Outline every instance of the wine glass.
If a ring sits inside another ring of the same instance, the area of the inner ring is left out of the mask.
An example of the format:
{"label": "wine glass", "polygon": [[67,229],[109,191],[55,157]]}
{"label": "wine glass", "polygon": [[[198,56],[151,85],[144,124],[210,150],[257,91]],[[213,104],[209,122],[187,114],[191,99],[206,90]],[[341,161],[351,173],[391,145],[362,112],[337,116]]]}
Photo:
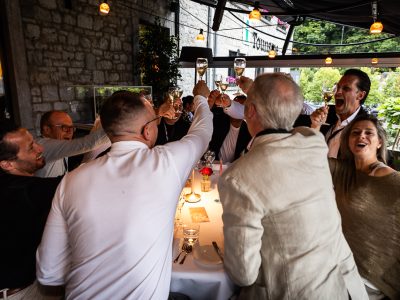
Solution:
{"label": "wine glass", "polygon": [[215,78],[214,82],[218,90],[221,92],[220,88],[220,84],[222,81],[222,75],[216,75]]}
{"label": "wine glass", "polygon": [[206,160],[206,164],[210,166],[211,166],[213,162],[215,159],[216,155],[214,151],[208,150],[204,155],[204,159]]}
{"label": "wine glass", "polygon": [[200,78],[201,81],[202,79],[204,74],[207,70],[208,66],[208,62],[207,58],[197,58],[196,63],[196,70]]}
{"label": "wine glass", "polygon": [[[180,101],[178,101],[181,97],[183,93],[183,91],[181,87],[177,86],[172,86],[174,87],[170,87],[168,91],[168,95],[170,100],[171,105],[173,106],[176,114],[178,114],[182,113],[181,109],[181,105]],[[176,116],[172,119],[176,119],[178,117]]]}
{"label": "wine glass", "polygon": [[184,192],[182,192],[179,198],[178,205],[177,204],[176,221],[177,225],[181,227],[183,225],[182,218],[182,209],[185,203]]}
{"label": "wine glass", "polygon": [[[325,84],[322,87],[322,94],[324,102],[324,106],[327,107],[329,102],[333,97],[334,93],[334,87],[332,88],[327,87]],[[321,124],[324,125],[329,125],[331,124],[325,123]]]}
{"label": "wine glass", "polygon": [[[218,96],[220,97],[224,98],[223,97],[229,85],[229,83],[228,78],[223,79],[223,77],[221,77],[221,81],[219,85],[219,89],[221,93],[222,94]],[[217,108],[218,107],[225,107],[222,105],[222,101],[221,100],[221,104],[218,104],[216,103]]]}
{"label": "wine glass", "polygon": [[[237,79],[239,79],[242,74],[243,74],[246,67],[246,59],[244,58],[235,58],[234,63],[234,68],[236,75]],[[238,85],[238,89],[235,95],[241,95],[240,87]]]}
{"label": "wine glass", "polygon": [[325,84],[322,88],[322,91],[324,103],[325,107],[327,107],[329,102],[333,97],[334,93],[333,88],[326,87]]}

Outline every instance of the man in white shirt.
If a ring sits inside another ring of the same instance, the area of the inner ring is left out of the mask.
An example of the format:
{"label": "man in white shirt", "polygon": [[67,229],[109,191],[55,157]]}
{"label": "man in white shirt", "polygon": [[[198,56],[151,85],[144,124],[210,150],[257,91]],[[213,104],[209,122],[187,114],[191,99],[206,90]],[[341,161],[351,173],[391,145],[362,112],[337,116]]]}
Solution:
{"label": "man in white shirt", "polygon": [[188,133],[181,140],[154,147],[157,136],[157,117],[148,101],[128,92],[121,92],[109,98],[104,105],[100,116],[103,127],[112,142],[111,150],[105,155],[65,175],[57,190],[42,240],[37,252],[37,277],[40,282],[47,285],[66,285],[66,299],[168,299],[172,265],[172,248],[174,217],[178,199],[192,168],[207,148],[212,132],[212,115],[208,107],[207,98],[209,90],[203,81],[199,81],[193,90],[196,113]]}
{"label": "man in white shirt", "polygon": [[66,113],[62,111],[49,111],[42,116],[40,125],[42,137],[37,138],[36,141],[44,147],[43,155],[46,161],[46,166],[35,173],[35,176],[42,177],[55,177],[64,175],[68,170],[68,157],[84,153],[100,147],[102,145],[109,143],[109,140],[105,133],[101,128],[81,138],[72,139],[75,128],[73,125],[71,117]]}
{"label": "man in white shirt", "polygon": [[[340,138],[342,130],[357,116],[368,113],[361,107],[368,95],[371,84],[369,77],[365,72],[357,69],[348,69],[337,84],[337,88],[334,96],[335,98],[335,109],[337,120],[334,118],[330,120],[330,126],[325,136],[329,148],[328,157],[338,158],[340,146]],[[322,124],[324,124],[328,118],[328,107],[323,107],[318,109],[311,114],[311,127],[320,130]]]}

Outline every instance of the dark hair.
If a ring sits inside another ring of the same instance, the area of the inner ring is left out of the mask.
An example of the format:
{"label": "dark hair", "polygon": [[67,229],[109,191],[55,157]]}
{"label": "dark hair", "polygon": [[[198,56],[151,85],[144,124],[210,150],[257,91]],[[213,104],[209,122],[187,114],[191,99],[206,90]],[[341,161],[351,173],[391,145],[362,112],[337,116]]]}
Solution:
{"label": "dark hair", "polygon": [[18,131],[19,127],[9,120],[4,120],[0,121],[0,161],[5,160],[12,160],[17,158],[17,155],[19,151],[19,149],[18,145],[6,141],[5,136],[10,133]]}
{"label": "dark hair", "polygon": [[360,103],[363,104],[365,101],[369,93],[371,85],[371,82],[369,76],[364,72],[358,69],[350,69],[346,70],[343,76],[356,76],[358,79],[357,85],[358,89],[359,89],[366,92],[365,96],[361,99]]}
{"label": "dark hair", "polygon": [[355,124],[361,121],[369,121],[374,124],[377,131],[378,137],[381,142],[381,146],[377,152],[377,159],[385,163],[386,163],[386,158],[387,154],[386,147],[386,133],[383,127],[378,119],[372,115],[364,114],[355,118],[351,123],[346,126],[341,135],[340,150],[341,158],[349,160],[354,161],[354,156],[350,150],[348,143],[349,138],[351,133],[351,131]]}
{"label": "dark hair", "polygon": [[194,99],[194,96],[189,95],[182,98],[183,106],[185,107],[188,103],[189,105],[193,103]]}
{"label": "dark hair", "polygon": [[118,135],[118,134],[126,124],[126,121],[136,118],[145,110],[145,106],[144,102],[139,94],[133,93],[128,91],[124,91],[120,90],[112,95],[107,99],[102,107],[100,114],[100,118],[102,126],[105,132],[109,135]]}

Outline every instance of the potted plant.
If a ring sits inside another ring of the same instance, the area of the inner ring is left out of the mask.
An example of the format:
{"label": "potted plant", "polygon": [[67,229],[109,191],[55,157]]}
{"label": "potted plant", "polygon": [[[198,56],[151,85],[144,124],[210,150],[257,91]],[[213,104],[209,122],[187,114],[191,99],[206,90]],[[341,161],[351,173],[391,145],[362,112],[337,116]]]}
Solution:
{"label": "potted plant", "polygon": [[170,36],[168,29],[161,25],[159,18],[155,18],[155,24],[143,27],[140,32],[139,42],[138,69],[140,72],[141,81],[142,85],[150,85],[153,89],[153,100],[157,106],[161,104],[164,96],[170,86],[177,85],[177,80],[182,77],[179,70],[178,39],[174,36]]}

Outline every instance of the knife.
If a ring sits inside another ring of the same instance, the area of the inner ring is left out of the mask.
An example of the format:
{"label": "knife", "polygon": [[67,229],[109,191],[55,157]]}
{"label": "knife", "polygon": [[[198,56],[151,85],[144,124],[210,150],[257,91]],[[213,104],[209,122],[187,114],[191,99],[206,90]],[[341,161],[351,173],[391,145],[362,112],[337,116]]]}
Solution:
{"label": "knife", "polygon": [[223,256],[221,251],[216,242],[217,241],[212,241],[212,244],[214,249],[220,258],[223,263],[224,261]]}

